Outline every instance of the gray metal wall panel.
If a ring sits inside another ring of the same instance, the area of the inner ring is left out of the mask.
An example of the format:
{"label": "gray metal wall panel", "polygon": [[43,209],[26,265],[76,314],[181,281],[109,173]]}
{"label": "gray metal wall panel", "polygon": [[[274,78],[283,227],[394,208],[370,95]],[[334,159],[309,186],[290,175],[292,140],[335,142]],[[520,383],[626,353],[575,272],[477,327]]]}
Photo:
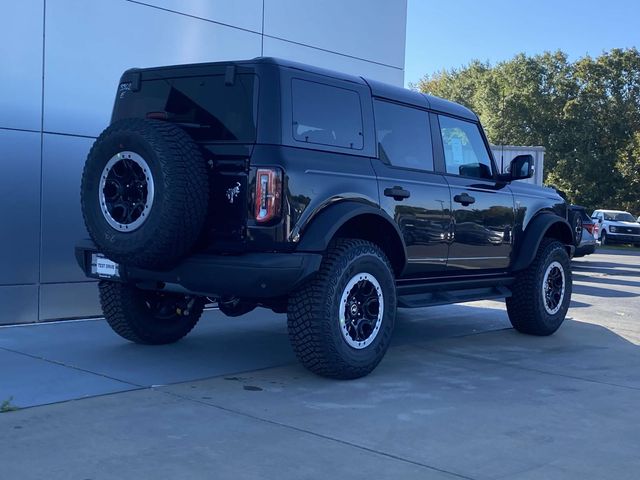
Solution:
{"label": "gray metal wall panel", "polygon": [[46,14],[45,96],[44,107],[44,125],[46,131],[97,136],[108,122],[118,81],[122,72],[128,68],[256,57],[261,52],[261,35],[244,31],[134,3],[115,0],[48,0]]}
{"label": "gray metal wall panel", "polygon": [[38,321],[38,285],[19,285],[17,286],[0,286],[0,304],[2,307],[0,310],[0,325],[20,323],[29,323]]}
{"label": "gray metal wall panel", "polygon": [[[246,58],[261,55],[262,35],[238,29],[261,31],[263,20],[263,0],[226,1],[222,0],[143,0],[136,2],[121,0],[47,0],[44,19],[44,0],[0,1],[0,122],[0,192],[13,201],[0,203],[0,219],[6,227],[0,235],[0,323],[31,322],[43,319],[100,314],[94,282],[87,282],[74,262],[73,244],[86,235],[80,212],[79,187],[82,166],[93,138],[44,134],[43,159],[40,158],[40,127],[43,120],[45,131],[94,137],[107,125],[118,80],[123,70],[132,67]],[[265,0],[268,34],[289,40],[264,38],[265,55],[280,56],[403,85],[405,1],[363,0],[314,2],[307,0]],[[43,74],[45,78],[44,120],[41,115]],[[43,73],[43,32],[46,38]],[[12,131],[7,129],[33,130],[37,133]],[[291,40],[311,46],[295,45]]]}
{"label": "gray metal wall panel", "polygon": [[317,47],[404,69],[406,26],[406,0],[333,0],[311,1],[289,0],[265,0],[264,34]]}
{"label": "gray metal wall panel", "polygon": [[0,5],[0,127],[40,130],[41,125],[42,71],[43,15],[43,0],[22,0],[20,1],[2,1]]}
{"label": "gray metal wall panel", "polygon": [[88,152],[94,139],[61,135],[45,134],[43,145],[43,161],[42,172],[43,178],[42,207],[42,242],[40,278],[43,283],[87,280],[75,262],[73,249],[76,242],[80,239],[88,237],[81,214],[80,203],[80,182],[82,169]]}
{"label": "gray metal wall panel", "polygon": [[380,65],[335,54],[281,40],[265,37],[264,40],[264,55],[280,57],[312,64],[320,67],[333,69],[347,73],[366,77],[399,86],[403,86],[404,78],[404,73],[402,69]]}
{"label": "gray metal wall panel", "polygon": [[48,320],[66,318],[83,318],[95,316],[102,316],[98,298],[97,282],[83,282],[81,283],[53,284],[41,285],[40,296],[40,315],[39,320]]}
{"label": "gray metal wall panel", "polygon": [[35,133],[0,129],[0,221],[2,226],[0,230],[0,284],[17,284],[38,283],[38,255],[40,216],[40,133]]}
{"label": "gray metal wall panel", "polygon": [[229,25],[240,28],[251,30],[255,32],[261,32],[262,24],[262,0],[237,0],[233,1],[225,0],[133,0],[142,3],[159,7]]}

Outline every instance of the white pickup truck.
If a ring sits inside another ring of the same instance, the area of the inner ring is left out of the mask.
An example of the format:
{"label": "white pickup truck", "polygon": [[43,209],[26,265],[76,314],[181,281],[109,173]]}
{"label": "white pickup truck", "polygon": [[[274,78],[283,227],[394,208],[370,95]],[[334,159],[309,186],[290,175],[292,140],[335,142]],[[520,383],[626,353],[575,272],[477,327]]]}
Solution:
{"label": "white pickup truck", "polygon": [[628,212],[615,210],[595,210],[591,216],[598,226],[597,231],[597,237],[601,245],[614,244],[614,243],[623,244],[633,244],[637,247],[640,247],[640,225],[634,216]]}

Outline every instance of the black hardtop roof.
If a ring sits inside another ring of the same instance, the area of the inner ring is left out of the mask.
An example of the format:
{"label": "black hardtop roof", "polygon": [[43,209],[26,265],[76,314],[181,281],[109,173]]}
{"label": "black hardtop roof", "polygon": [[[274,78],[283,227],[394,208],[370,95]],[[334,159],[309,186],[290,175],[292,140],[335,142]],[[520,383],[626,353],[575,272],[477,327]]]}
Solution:
{"label": "black hardtop roof", "polygon": [[310,73],[329,77],[362,85],[368,85],[374,97],[385,99],[432,110],[476,121],[478,120],[477,115],[469,109],[457,103],[434,96],[392,85],[382,82],[302,63],[274,57],[257,57],[251,60],[211,62],[194,64],[144,68],[140,69],[136,68],[128,70],[126,73],[140,71],[154,71],[181,68],[186,69],[196,68],[201,69],[211,66],[234,65],[242,66],[273,65],[280,67],[299,70]]}
{"label": "black hardtop roof", "polygon": [[258,57],[249,62],[272,64],[288,68],[298,69],[307,72],[328,76],[339,79],[361,84],[367,84],[370,88],[374,97],[378,97],[424,108],[429,108],[438,111],[477,121],[478,117],[469,109],[459,104],[434,96],[392,85],[386,83],[357,76],[346,74],[336,71],[273,57]]}

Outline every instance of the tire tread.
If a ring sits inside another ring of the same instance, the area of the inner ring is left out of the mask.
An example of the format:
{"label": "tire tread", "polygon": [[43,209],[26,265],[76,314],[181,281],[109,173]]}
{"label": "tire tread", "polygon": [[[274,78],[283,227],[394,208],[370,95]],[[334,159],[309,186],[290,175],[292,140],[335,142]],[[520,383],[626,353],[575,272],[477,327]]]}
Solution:
{"label": "tire tread", "polygon": [[203,310],[203,304],[197,303],[188,316],[179,319],[181,328],[173,330],[169,333],[142,327],[141,320],[148,320],[153,323],[150,313],[140,308],[136,293],[140,292],[133,286],[116,282],[100,281],[99,286],[99,297],[104,317],[114,332],[125,339],[138,344],[155,345],[173,343],[187,335],[195,326],[198,322]]}
{"label": "tire tread", "polygon": [[[386,266],[389,272],[393,272],[390,262],[380,248],[370,242],[359,239],[338,239],[328,250],[316,275],[299,290],[292,295],[289,300],[287,325],[291,344],[298,359],[309,370],[319,375],[331,378],[348,379],[361,377],[371,372],[381,360],[384,352],[371,365],[355,366],[347,363],[334,346],[332,330],[327,323],[336,321],[336,317],[328,309],[328,300],[336,294],[336,284],[340,274],[355,257],[364,254],[372,254],[379,258]],[[385,298],[385,302],[392,302],[395,313],[395,293],[392,298]]]}
{"label": "tire tread", "polygon": [[[134,118],[119,120],[105,129],[94,143],[87,158],[82,177],[81,199],[83,218],[87,229],[94,243],[109,257],[118,262],[146,268],[163,268],[170,267],[185,256],[200,236],[207,214],[209,202],[209,178],[207,168],[198,146],[181,127],[163,121]],[[161,166],[163,179],[153,179],[165,182],[165,198],[161,199],[161,226],[151,235],[147,235],[144,241],[136,242],[127,242],[125,246],[116,247],[103,240],[104,234],[101,227],[91,217],[93,211],[89,206],[94,199],[88,196],[87,191],[91,182],[99,182],[100,171],[93,165],[100,162],[105,144],[115,136],[128,134],[141,136],[154,152]]]}
{"label": "tire tread", "polygon": [[[541,318],[537,302],[539,291],[539,269],[549,255],[556,249],[560,249],[566,254],[564,247],[557,239],[546,237],[541,241],[535,257],[530,266],[518,274],[512,287],[512,295],[506,299],[507,312],[513,327],[520,332],[532,335],[543,336],[553,334],[559,325],[551,329]],[[566,281],[566,294],[570,299],[571,291],[571,271],[565,269]]]}

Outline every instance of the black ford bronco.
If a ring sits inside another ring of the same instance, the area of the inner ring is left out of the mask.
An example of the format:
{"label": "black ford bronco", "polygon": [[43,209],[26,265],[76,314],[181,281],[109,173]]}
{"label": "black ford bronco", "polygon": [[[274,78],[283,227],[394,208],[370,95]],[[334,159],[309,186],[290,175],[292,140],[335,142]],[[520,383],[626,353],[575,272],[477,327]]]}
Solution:
{"label": "black ford bronco", "polygon": [[110,126],[98,137],[86,160],[81,187],[82,213],[91,238],[76,245],[76,258],[87,276],[99,279],[100,302],[109,325],[123,338],[148,345],[176,342],[195,326],[206,304],[216,301],[221,312],[234,317],[260,306],[287,314],[290,340],[299,360],[314,373],[335,378],[356,378],[370,373],[382,359],[391,341],[397,307],[409,308],[505,297],[509,318],[518,332],[547,336],[559,328],[568,310],[572,286],[570,262],[574,246],[565,202],[554,190],[514,181],[532,176],[532,156],[515,157],[508,174],[499,173],[477,116],[465,107],[434,97],[357,77],[272,58],[130,70],[121,76]]}

